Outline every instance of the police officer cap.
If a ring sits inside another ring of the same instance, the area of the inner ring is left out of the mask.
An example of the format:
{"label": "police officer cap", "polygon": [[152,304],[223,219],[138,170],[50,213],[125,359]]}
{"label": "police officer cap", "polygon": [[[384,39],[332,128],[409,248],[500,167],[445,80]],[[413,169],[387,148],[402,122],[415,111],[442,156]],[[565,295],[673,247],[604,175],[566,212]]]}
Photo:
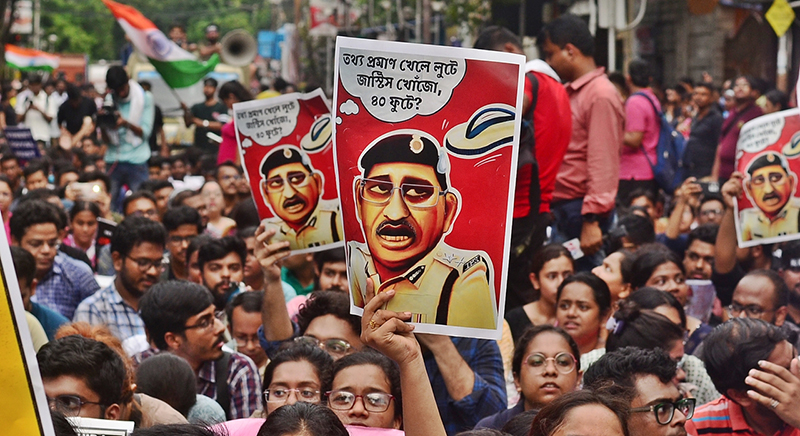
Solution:
{"label": "police officer cap", "polygon": [[446,174],[449,168],[445,157],[440,155],[440,148],[426,136],[409,133],[401,133],[385,137],[371,147],[361,158],[360,165],[364,170],[364,177],[368,177],[371,170],[376,164],[391,163],[415,163],[430,166],[436,174],[442,189],[448,189]]}
{"label": "police officer cap", "polygon": [[313,172],[308,157],[295,147],[289,146],[279,146],[268,154],[261,167],[261,172],[266,178],[272,169],[291,163],[301,163],[309,172]]}
{"label": "police officer cap", "polygon": [[754,172],[762,168],[776,165],[781,166],[788,174],[788,170],[784,164],[784,161],[782,160],[780,155],[774,152],[769,152],[760,156],[753,161],[751,163],[747,170],[748,174],[752,176]]}

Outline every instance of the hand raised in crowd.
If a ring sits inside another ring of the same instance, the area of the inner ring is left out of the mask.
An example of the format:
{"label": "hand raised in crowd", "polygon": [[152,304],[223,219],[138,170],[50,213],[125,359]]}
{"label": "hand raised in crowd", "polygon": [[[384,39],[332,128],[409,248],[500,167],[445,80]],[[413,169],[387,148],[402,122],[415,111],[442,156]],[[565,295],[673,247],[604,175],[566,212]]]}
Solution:
{"label": "hand raised in crowd", "polygon": [[765,407],[772,410],[785,422],[795,428],[800,428],[800,410],[797,406],[800,402],[800,362],[796,356],[791,362],[789,370],[783,367],[766,360],[759,362],[761,369],[752,369],[744,381],[755,390],[748,390],[747,395]]}
{"label": "hand raised in crowd", "polygon": [[281,274],[281,270],[280,261],[288,257],[290,253],[289,248],[290,243],[287,241],[281,241],[272,243],[272,237],[277,233],[275,229],[266,230],[264,224],[260,224],[255,233],[256,242],[253,253],[264,271],[265,276],[265,280],[270,281],[280,280]]}
{"label": "hand raised in crowd", "polygon": [[582,226],[580,238],[580,246],[582,251],[587,255],[591,255],[599,251],[602,246],[602,230],[601,230],[598,222],[584,222]]}
{"label": "hand raised in crowd", "polygon": [[379,351],[399,364],[410,362],[417,358],[421,357],[421,349],[413,333],[414,326],[405,322],[411,319],[411,312],[397,312],[381,309],[395,296],[395,291],[391,290],[374,295],[374,284],[371,278],[367,278],[366,294],[373,297],[366,303],[362,317],[362,328],[361,339],[363,343]]}
{"label": "hand raised in crowd", "polygon": [[682,200],[686,201],[693,196],[699,196],[702,192],[702,187],[697,183],[697,179],[694,177],[689,177],[675,190],[674,194],[676,201]]}
{"label": "hand raised in crowd", "polygon": [[743,192],[743,183],[744,175],[739,172],[734,172],[729,179],[721,188],[721,192],[725,205],[728,209],[732,210],[734,202],[734,198],[740,198]]}

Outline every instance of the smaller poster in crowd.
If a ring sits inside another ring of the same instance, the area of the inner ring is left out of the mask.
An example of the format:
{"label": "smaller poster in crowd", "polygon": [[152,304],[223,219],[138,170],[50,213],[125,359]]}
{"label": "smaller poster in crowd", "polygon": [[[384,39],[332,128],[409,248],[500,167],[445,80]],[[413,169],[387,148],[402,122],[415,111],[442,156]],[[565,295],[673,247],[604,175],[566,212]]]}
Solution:
{"label": "smaller poster in crowd", "polygon": [[5,429],[2,434],[25,436],[54,436],[54,430],[30,332],[28,326],[21,293],[7,238],[5,232],[0,232],[0,347],[3,351],[3,357],[0,361],[0,386],[2,390],[0,397],[0,419]]}
{"label": "smaller poster in crowd", "polygon": [[68,420],[76,432],[78,436],[128,436],[133,432],[135,423],[132,421],[122,421],[81,417],[67,417]]}
{"label": "smaller poster in crowd", "polygon": [[31,130],[27,127],[9,126],[4,129],[4,135],[11,149],[14,153],[19,161],[24,164],[26,162],[33,159],[41,157],[41,153],[36,142],[32,136]]}
{"label": "smaller poster in crowd", "polygon": [[800,172],[800,109],[792,109],[759,117],[742,125],[737,147],[736,169],[744,175],[743,186],[744,196],[736,201],[735,213],[738,242],[740,247],[747,247],[761,244],[800,239],[800,195],[798,179]]}
{"label": "smaller poster in crowd", "polygon": [[268,228],[277,230],[272,241],[289,241],[293,254],[316,251],[343,246],[342,224],[333,165],[332,129],[329,103],[320,88],[308,94],[293,93],[267,99],[238,103],[233,106],[233,114],[241,160],[262,222]]}
{"label": "smaller poster in crowd", "polygon": [[373,281],[375,294],[393,290],[397,292],[385,309],[410,313],[417,332],[497,339],[501,336],[517,154],[521,124],[524,57],[507,53],[338,37],[336,44],[334,103],[334,143],[351,293],[351,312],[360,315],[372,294],[367,292],[367,278]]}

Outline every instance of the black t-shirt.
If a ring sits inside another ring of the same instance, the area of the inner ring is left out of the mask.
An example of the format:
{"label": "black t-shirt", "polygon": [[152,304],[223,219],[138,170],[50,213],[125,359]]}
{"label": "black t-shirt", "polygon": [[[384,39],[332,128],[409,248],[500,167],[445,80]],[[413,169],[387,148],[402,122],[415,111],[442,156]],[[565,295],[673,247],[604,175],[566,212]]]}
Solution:
{"label": "black t-shirt", "polygon": [[717,149],[720,137],[721,128],[723,121],[722,116],[713,106],[703,119],[695,119],[692,123],[690,136],[687,142],[683,161],[686,170],[683,175],[685,177],[695,177],[699,179],[710,175]]}
{"label": "black t-shirt", "polygon": [[65,101],[60,107],[57,114],[57,121],[59,126],[65,125],[66,130],[75,135],[81,128],[83,123],[83,119],[88,116],[94,118],[97,112],[97,108],[93,100],[83,97],[77,108],[73,107],[69,101]]}
{"label": "black t-shirt", "polygon": [[160,148],[157,142],[158,134],[163,128],[164,123],[163,118],[163,114],[159,106],[155,104],[155,113],[153,126],[149,140],[149,145],[152,151],[159,151]]}
{"label": "black t-shirt", "polygon": [[[215,121],[219,121],[219,116],[227,114],[228,110],[226,106],[218,101],[213,105],[209,106],[205,104],[205,102],[196,104],[191,107],[191,115],[202,120]],[[194,144],[202,150],[205,151],[216,151],[217,147],[207,139],[206,133],[211,129],[197,126],[195,131],[194,138]]]}

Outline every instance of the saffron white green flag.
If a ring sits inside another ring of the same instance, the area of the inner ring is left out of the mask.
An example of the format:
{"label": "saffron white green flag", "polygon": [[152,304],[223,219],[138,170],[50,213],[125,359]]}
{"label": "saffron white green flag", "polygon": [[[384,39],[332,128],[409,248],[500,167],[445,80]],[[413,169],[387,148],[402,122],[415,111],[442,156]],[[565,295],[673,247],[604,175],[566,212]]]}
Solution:
{"label": "saffron white green flag", "polygon": [[5,44],[5,62],[10,67],[24,71],[37,70],[42,70],[51,71],[59,67],[59,57],[42,51],[14,46],[10,44]]}
{"label": "saffron white green flag", "polygon": [[149,20],[133,7],[125,5],[109,0],[102,0],[111,11],[136,48],[144,54],[170,87],[175,88],[184,88],[192,85],[203,79],[209,72],[213,71],[220,58],[215,54],[206,62],[201,62],[192,54],[183,49],[173,42]]}

